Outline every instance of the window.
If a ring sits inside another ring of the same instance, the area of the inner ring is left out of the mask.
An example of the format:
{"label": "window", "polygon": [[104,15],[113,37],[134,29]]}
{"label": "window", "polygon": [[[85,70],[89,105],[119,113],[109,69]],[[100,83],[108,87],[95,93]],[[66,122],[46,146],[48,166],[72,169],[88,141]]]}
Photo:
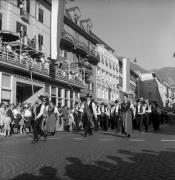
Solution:
{"label": "window", "polygon": [[70,91],[70,108],[73,108],[75,103],[75,100],[73,96],[73,91]]}
{"label": "window", "polygon": [[10,75],[2,74],[2,86],[6,88],[11,88],[11,76]]}
{"label": "window", "polygon": [[1,98],[2,96],[1,102],[10,102],[11,96],[11,91],[9,90],[2,89],[1,94]]}
{"label": "window", "polygon": [[97,76],[99,79],[100,73],[100,69],[98,67],[97,72]]}
{"label": "window", "polygon": [[22,0],[17,0],[17,7],[26,9],[27,13],[30,13],[30,0],[24,0],[26,1]]}
{"label": "window", "polygon": [[104,99],[108,100],[109,93],[107,88],[106,90],[106,98]]}
{"label": "window", "polygon": [[113,69],[115,72],[115,63],[113,63]]}
{"label": "window", "polygon": [[108,68],[108,59],[107,58],[105,59],[106,65]]}
{"label": "window", "polygon": [[100,99],[101,95],[101,91],[99,86],[97,89],[97,97],[99,97]]}
{"label": "window", "polygon": [[112,69],[112,65],[110,60],[109,63],[109,68]]}
{"label": "window", "polygon": [[4,74],[3,72],[2,76],[2,80],[1,78],[2,83],[1,98],[2,96],[1,102],[10,102],[11,98],[11,76],[7,74]]}
{"label": "window", "polygon": [[148,97],[151,98],[152,98],[152,92],[148,92]]}
{"label": "window", "polygon": [[120,71],[118,69],[118,65],[116,63],[116,72]]}
{"label": "window", "polygon": [[2,30],[2,14],[0,12],[0,30]]}
{"label": "window", "polygon": [[21,7],[20,6],[22,2],[22,0],[17,0],[17,7]]}
{"label": "window", "polygon": [[62,103],[61,92],[61,88],[58,88],[58,109],[61,109]]}
{"label": "window", "polygon": [[16,32],[21,34],[19,35],[22,37],[27,36],[27,26],[24,25],[18,22],[16,22]]}
{"label": "window", "polygon": [[102,64],[104,64],[104,56],[102,54],[101,59]]}
{"label": "window", "polygon": [[119,78],[119,84],[122,88],[123,86],[123,80],[120,76]]}
{"label": "window", "polygon": [[43,22],[43,15],[44,11],[40,8],[39,9],[38,19],[42,24]]}
{"label": "window", "polygon": [[39,34],[38,35],[38,47],[39,51],[42,51],[43,40],[43,36]]}
{"label": "window", "polygon": [[56,104],[56,87],[53,87],[52,85],[51,90],[51,101],[52,101],[55,106]]}
{"label": "window", "polygon": [[29,14],[30,12],[30,0],[26,0],[26,10]]}
{"label": "window", "polygon": [[102,99],[106,99],[104,98],[105,96],[105,90],[103,88],[102,93]]}
{"label": "window", "polygon": [[119,65],[119,72],[122,73],[123,71],[122,65]]}

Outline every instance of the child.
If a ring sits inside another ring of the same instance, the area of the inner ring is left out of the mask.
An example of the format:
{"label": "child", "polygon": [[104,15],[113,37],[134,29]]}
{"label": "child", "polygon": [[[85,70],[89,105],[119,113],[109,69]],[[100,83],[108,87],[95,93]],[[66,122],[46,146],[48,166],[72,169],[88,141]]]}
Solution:
{"label": "child", "polygon": [[11,119],[8,113],[6,113],[4,119],[4,124],[3,122],[4,126],[4,133],[6,137],[9,136],[10,136],[10,127]]}
{"label": "child", "polygon": [[74,127],[75,127],[75,123],[73,113],[71,109],[69,107],[68,112],[68,127],[69,131],[73,131]]}

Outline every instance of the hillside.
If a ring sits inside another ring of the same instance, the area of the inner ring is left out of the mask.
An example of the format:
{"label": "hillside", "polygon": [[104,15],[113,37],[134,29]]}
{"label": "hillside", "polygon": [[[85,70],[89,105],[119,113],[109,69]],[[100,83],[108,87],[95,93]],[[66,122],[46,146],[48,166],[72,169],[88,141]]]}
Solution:
{"label": "hillside", "polygon": [[175,67],[164,67],[164,68],[151,70],[154,72],[163,80],[165,80],[168,84],[169,82],[169,85],[174,87],[175,85]]}

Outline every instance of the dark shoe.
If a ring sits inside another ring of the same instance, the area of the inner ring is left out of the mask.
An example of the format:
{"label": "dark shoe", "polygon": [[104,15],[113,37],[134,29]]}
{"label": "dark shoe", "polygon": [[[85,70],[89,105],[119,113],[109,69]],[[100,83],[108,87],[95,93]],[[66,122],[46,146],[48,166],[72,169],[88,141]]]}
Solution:
{"label": "dark shoe", "polygon": [[30,143],[33,144],[34,144],[38,142],[38,140],[34,140]]}
{"label": "dark shoe", "polygon": [[130,137],[130,134],[126,135],[129,137]]}
{"label": "dark shoe", "polygon": [[47,134],[45,134],[44,137],[44,141],[47,141]]}

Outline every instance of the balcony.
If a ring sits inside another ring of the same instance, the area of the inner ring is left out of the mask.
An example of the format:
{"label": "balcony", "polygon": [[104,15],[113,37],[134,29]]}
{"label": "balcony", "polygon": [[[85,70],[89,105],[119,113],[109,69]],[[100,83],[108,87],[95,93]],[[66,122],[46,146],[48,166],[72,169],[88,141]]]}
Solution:
{"label": "balcony", "polygon": [[29,15],[25,8],[23,7],[21,7],[20,10],[20,15],[21,19],[27,23],[29,23]]}
{"label": "balcony", "polygon": [[89,55],[87,56],[88,58],[89,63],[94,64],[92,65],[97,65],[100,61],[100,56],[98,52],[94,50],[89,50]]}
{"label": "balcony", "polygon": [[87,45],[85,44],[87,43],[82,42],[78,40],[77,39],[76,44],[75,53],[80,54],[80,55],[86,57],[84,56],[88,55],[89,50]]}
{"label": "balcony", "polygon": [[65,30],[62,32],[61,47],[64,49],[73,50],[73,49],[75,46],[75,40],[73,36],[74,35],[72,35],[66,31]]}
{"label": "balcony", "polygon": [[[52,65],[39,63],[34,61],[32,68],[34,74],[41,76],[44,76],[45,78],[52,79],[53,77],[49,75],[54,75],[54,78],[56,80],[59,82],[61,81],[62,82],[70,85],[71,83],[73,86],[84,87],[85,81],[84,71],[80,69],[74,69],[70,70],[66,69],[62,70],[58,69],[55,65],[50,68],[48,68]],[[25,58],[21,57],[16,53],[9,52],[4,50],[0,50],[0,65],[9,69],[14,69],[19,70],[22,72],[29,72],[28,65],[28,64]]]}
{"label": "balcony", "polygon": [[69,66],[65,66],[65,65],[60,67],[53,65],[55,64],[50,64],[50,76],[51,78],[65,83],[69,85],[77,85],[83,87],[84,87],[85,81],[84,71],[78,68],[74,69],[70,69]]}
{"label": "balcony", "polygon": [[[24,71],[28,71],[27,62],[25,58],[21,56],[21,58],[18,53],[9,52],[4,50],[0,50],[0,64],[2,64],[4,66],[11,68],[20,70]],[[40,74],[48,76],[49,74],[49,68],[46,67],[40,63],[34,63],[33,66],[33,72],[37,74]]]}

